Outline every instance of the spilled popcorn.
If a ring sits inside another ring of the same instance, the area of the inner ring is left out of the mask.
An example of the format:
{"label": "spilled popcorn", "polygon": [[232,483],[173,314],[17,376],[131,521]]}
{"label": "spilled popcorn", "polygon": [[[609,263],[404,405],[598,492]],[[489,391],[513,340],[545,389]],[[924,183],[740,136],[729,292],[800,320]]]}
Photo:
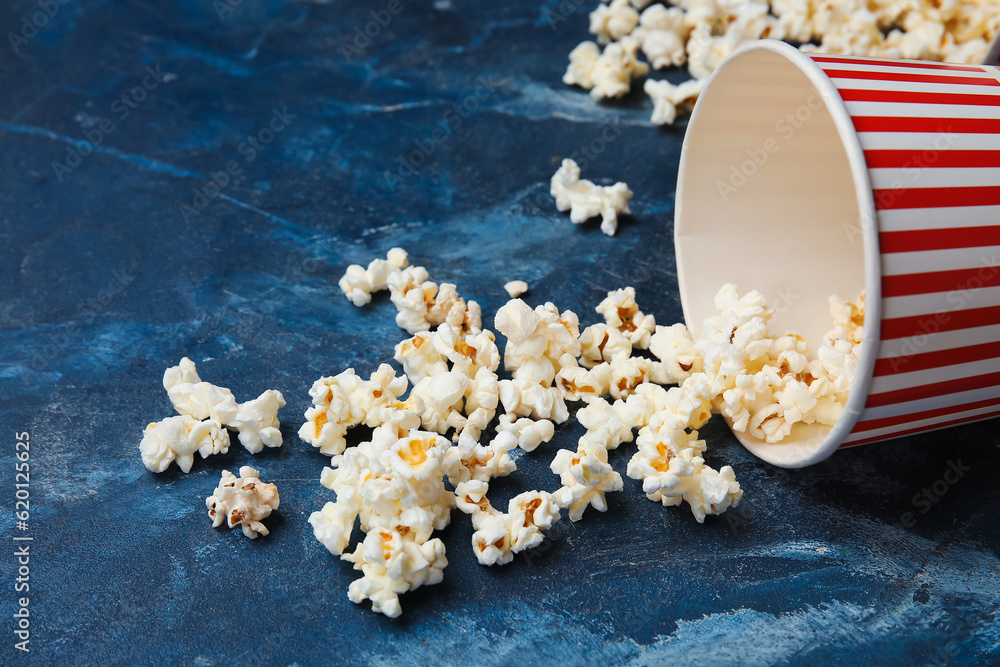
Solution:
{"label": "spilled popcorn", "polygon": [[634,195],[625,183],[619,182],[611,186],[599,186],[588,180],[580,180],[580,169],[573,159],[564,159],[560,167],[551,179],[551,196],[555,199],[558,210],[562,212],[570,211],[570,218],[573,223],[580,224],[593,217],[600,216],[602,220],[600,228],[603,233],[612,237],[618,229],[618,215],[630,213],[628,202]]}
{"label": "spilled popcorn", "polygon": [[209,516],[213,521],[213,527],[217,528],[225,521],[230,529],[240,525],[244,534],[251,539],[255,539],[258,535],[268,535],[270,531],[260,522],[278,508],[280,500],[276,485],[260,482],[258,471],[248,466],[242,466],[239,471],[240,475],[238,478],[227,470],[223,470],[221,480],[212,495],[205,500]]}
{"label": "spilled popcorn", "polygon": [[253,455],[265,448],[281,447],[282,441],[277,411],[286,404],[281,391],[267,390],[256,399],[239,404],[230,390],[201,380],[194,362],[185,356],[177,366],[171,367],[164,372],[163,385],[179,417],[172,417],[147,425],[140,447],[140,453],[145,467],[154,472],[164,472],[174,461],[186,473],[190,471],[194,453],[200,453],[203,459],[214,454],[227,453],[230,445],[229,429],[237,432],[240,443]]}
{"label": "spilled popcorn", "polygon": [[981,64],[1000,26],[1000,4],[993,0],[960,0],[944,3],[928,0],[872,0],[866,3],[826,0],[776,0],[768,2],[697,0],[675,0],[674,6],[633,0],[611,0],[610,4],[600,4],[590,15],[590,30],[597,42],[584,41],[572,51],[563,83],[587,89],[596,100],[628,94],[632,79],[645,75],[650,67],[636,58],[638,48],[655,70],[686,65],[693,79],[678,86],[662,81],[647,80],[644,89],[654,103],[653,124],[673,124],[679,108],[691,106],[707,79],[726,56],[743,44],[766,38],[784,40],[800,46],[801,51],[849,55]]}
{"label": "spilled popcorn", "polygon": [[[727,283],[715,297],[719,314],[705,321],[705,336],[695,341],[682,323],[663,327],[640,309],[632,286],[608,292],[594,310],[604,320],[581,329],[577,314],[548,303],[532,308],[516,297],[498,309],[492,325],[507,339],[502,355],[492,330],[440,320],[397,344],[394,356],[404,375],[383,364],[365,380],[352,369],[316,381],[309,393],[313,401],[299,436],[332,458],[320,481],[337,496],[309,517],[318,541],[362,573],[349,587],[348,597],[356,603],[370,599],[373,610],[394,618],[401,613],[400,594],[442,581],[447,561],[444,544],[435,534],[450,523],[452,508],[470,516],[473,530],[472,549],[481,565],[509,564],[517,553],[539,546],[564,509],[570,521],[580,521],[588,508],[606,511],[609,493],[624,491],[625,481],[610,463],[609,452],[634,441],[626,476],[639,482],[646,497],[665,506],[686,504],[697,522],[738,505],[744,493],[730,465],[715,469],[706,463],[707,444],[697,432],[717,412],[731,420],[733,429],[776,444],[792,434],[796,424],[834,424],[848,397],[857,367],[864,320],[864,295],[855,304],[831,297],[834,326],[811,358],[805,340],[793,333],[775,336],[767,329],[772,314],[759,291],[741,295]],[[532,490],[511,499],[503,512],[488,499],[492,479],[515,473],[514,449],[537,453],[571,417],[570,404],[580,404],[574,415],[585,430],[575,448],[555,451],[549,466],[560,482],[556,491]],[[419,290],[427,271],[405,267],[390,273],[385,282]],[[347,430],[363,425],[373,429],[369,440],[348,448]],[[357,524],[365,536],[352,548],[351,535]],[[501,361],[509,379],[498,376]],[[625,11],[620,1],[611,9]],[[492,427],[493,439],[482,437]]]}

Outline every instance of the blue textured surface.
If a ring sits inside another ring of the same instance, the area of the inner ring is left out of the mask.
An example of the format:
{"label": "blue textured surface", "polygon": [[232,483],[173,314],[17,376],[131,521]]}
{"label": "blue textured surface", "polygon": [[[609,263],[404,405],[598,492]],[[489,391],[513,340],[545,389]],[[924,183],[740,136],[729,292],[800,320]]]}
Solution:
{"label": "blue textured surface", "polygon": [[[353,571],[316,543],[306,518],[332,495],[317,482],[326,458],[296,438],[313,379],[352,366],[365,374],[387,359],[402,336],[387,298],[355,310],[335,287],[344,267],[401,245],[439,281],[452,281],[490,315],[506,300],[502,283],[520,277],[532,284],[531,303],[549,300],[594,322],[593,307],[608,289],[635,284],[642,307],[664,324],[680,320],[671,237],[674,185],[683,127],[661,130],[647,123],[651,104],[640,95],[600,107],[560,82],[568,51],[586,35],[586,2],[553,29],[545,16],[558,2],[410,2],[349,62],[339,51],[387,3],[283,3],[243,0],[219,17],[221,2],[70,1],[14,53],[5,39],[0,66],[1,205],[0,408],[3,547],[0,662],[233,664],[240,657],[269,663],[498,664],[535,660],[582,664],[986,664],[1000,660],[1000,540],[995,513],[1000,445],[994,421],[845,452],[804,471],[777,470],[745,453],[717,418],[704,429],[712,465],[732,464],[746,491],[739,509],[699,526],[685,508],[663,508],[644,499],[638,483],[629,478],[604,515],[589,511],[582,523],[559,522],[546,545],[502,568],[481,568],[470,551],[470,522],[458,512],[443,535],[450,563],[443,583],[403,596],[403,617],[392,621],[346,600]],[[243,401],[270,387],[282,390],[289,404],[281,413],[286,446],[252,457],[240,447],[195,464],[191,473],[148,473],[136,450],[144,425],[173,413],[159,379],[184,354],[196,360],[203,378],[231,388]],[[602,135],[615,137],[583,172],[587,178],[626,180],[636,193],[632,215],[610,239],[592,222],[577,228],[554,209],[546,186],[560,159]],[[253,464],[281,489],[281,509],[268,520],[272,536],[250,542],[237,531],[212,529],[203,504],[223,470]],[[537,452],[520,455],[518,473],[494,485],[497,505],[521,490],[558,486],[547,466],[556,448],[573,445],[581,427],[570,424]],[[12,534],[32,536],[30,657],[15,651]],[[481,76],[493,87],[413,174],[391,187],[384,176],[476,91]],[[17,531],[12,517],[14,432],[31,433],[31,513],[28,532]],[[100,146],[68,173],[52,167],[104,117],[116,124]],[[923,513],[913,499],[958,461],[970,469]],[[295,118],[250,160],[245,142],[284,108]],[[39,5],[21,0],[0,7],[0,27],[16,32]],[[200,202],[195,194],[232,160],[240,170],[219,196]],[[625,445],[610,460],[622,474],[632,448]],[[161,73],[137,102],[147,66]],[[908,511],[916,516],[912,528],[895,526]]]}

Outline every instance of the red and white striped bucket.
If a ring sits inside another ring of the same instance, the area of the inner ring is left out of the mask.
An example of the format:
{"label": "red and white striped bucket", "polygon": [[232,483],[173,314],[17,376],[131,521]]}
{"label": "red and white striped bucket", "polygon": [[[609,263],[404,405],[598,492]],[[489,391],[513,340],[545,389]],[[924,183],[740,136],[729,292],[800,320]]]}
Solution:
{"label": "red and white striped bucket", "polygon": [[679,284],[686,322],[696,336],[713,309],[713,294],[724,282],[762,291],[776,311],[771,331],[796,330],[814,347],[832,324],[826,300],[832,293],[851,300],[866,289],[866,320],[858,377],[843,415],[834,427],[801,426],[783,443],[770,445],[737,433],[744,445],[759,457],[782,467],[799,467],[818,462],[838,449],[1000,416],[1000,67],[805,54],[783,42],[767,40],[741,47],[723,62],[698,100],[685,135],[677,187],[675,238]]}

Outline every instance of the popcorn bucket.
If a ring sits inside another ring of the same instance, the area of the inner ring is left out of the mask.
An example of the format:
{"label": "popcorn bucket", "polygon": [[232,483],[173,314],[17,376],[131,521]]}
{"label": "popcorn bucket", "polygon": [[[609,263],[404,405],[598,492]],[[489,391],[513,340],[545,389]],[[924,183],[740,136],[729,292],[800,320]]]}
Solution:
{"label": "popcorn bucket", "polygon": [[764,460],[783,467],[802,467],[822,460],[838,449],[1000,416],[1000,67],[807,54],[779,41],[766,40],[741,47],[722,63],[696,104],[684,138],[676,196],[675,245],[679,285],[685,319],[694,336],[701,335],[703,320],[714,314],[713,295],[725,281],[762,292],[776,312],[770,329],[779,335],[790,329],[804,335],[814,353],[832,322],[827,306],[830,294],[852,300],[866,290],[866,321],[857,376],[844,412],[833,427],[801,424],[781,444],[767,444],[741,432],[736,434],[747,449]]}

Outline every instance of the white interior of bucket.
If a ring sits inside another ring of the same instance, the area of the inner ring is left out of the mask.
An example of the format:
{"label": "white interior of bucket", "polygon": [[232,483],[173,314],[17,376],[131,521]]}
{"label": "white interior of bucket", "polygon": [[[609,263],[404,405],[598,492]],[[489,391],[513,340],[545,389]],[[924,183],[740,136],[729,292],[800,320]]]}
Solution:
{"label": "white interior of bucket", "polygon": [[[770,324],[772,336],[794,331],[806,337],[813,354],[832,324],[827,298],[834,293],[852,301],[868,283],[870,305],[874,285],[875,314],[869,306],[866,319],[874,319],[876,331],[866,333],[866,338],[877,339],[878,305],[878,257],[870,187],[862,153],[848,115],[830,81],[806,56],[785,43],[759,42],[731,55],[720,67],[698,101],[686,131],[680,165],[675,223],[675,240],[679,285],[686,323],[696,338],[702,334],[704,319],[716,314],[714,295],[726,281],[737,285],[741,294],[756,288],[776,312]],[[781,444],[767,444],[745,433],[736,434],[745,447],[764,460],[789,468],[812,464],[831,454],[851,429],[864,403],[870,378],[862,377],[853,389],[848,409],[834,427],[798,424]]]}

